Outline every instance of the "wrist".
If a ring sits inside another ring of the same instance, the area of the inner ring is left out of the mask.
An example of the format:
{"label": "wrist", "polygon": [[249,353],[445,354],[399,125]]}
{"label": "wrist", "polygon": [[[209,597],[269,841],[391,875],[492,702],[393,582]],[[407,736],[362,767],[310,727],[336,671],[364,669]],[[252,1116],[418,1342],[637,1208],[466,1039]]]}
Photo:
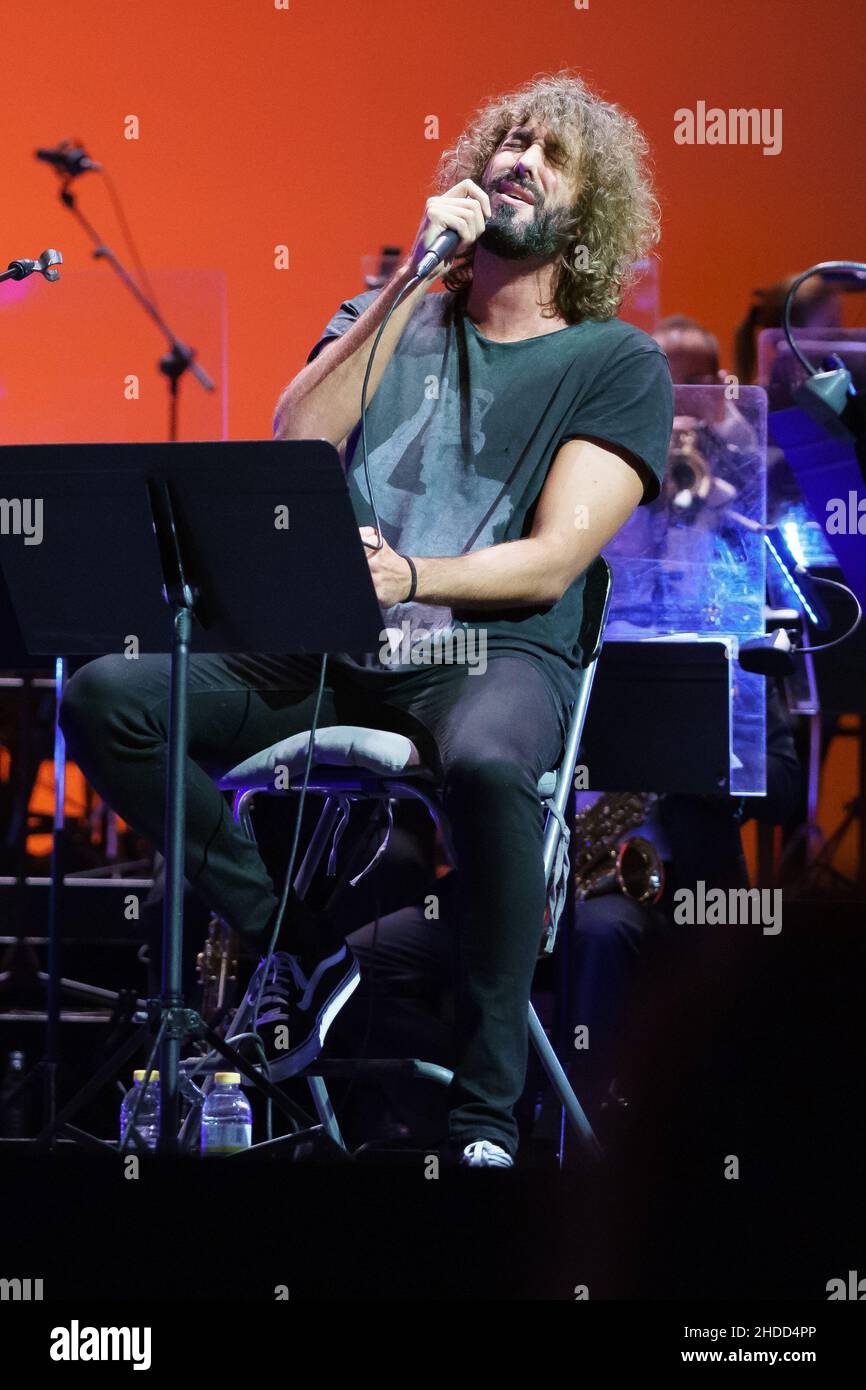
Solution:
{"label": "wrist", "polygon": [[[413,250],[396,271],[392,281],[398,293],[407,285],[416,278],[416,260],[420,260],[420,256],[424,254],[423,250],[416,256]],[[417,284],[409,298],[424,292],[429,288],[429,276]]]}
{"label": "wrist", "polygon": [[403,555],[402,557],[406,562],[409,572],[409,587],[407,595],[400,602],[407,603],[414,601],[417,590],[417,570],[414,562],[409,556]]}

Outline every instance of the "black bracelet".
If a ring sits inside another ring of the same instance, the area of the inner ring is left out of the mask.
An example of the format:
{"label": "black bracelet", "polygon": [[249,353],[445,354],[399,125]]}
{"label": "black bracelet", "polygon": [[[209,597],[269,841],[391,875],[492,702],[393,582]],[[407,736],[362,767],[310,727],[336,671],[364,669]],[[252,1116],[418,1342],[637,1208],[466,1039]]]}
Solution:
{"label": "black bracelet", "polygon": [[409,592],[406,598],[400,602],[409,603],[414,599],[417,587],[417,573],[415,565],[412,559],[408,556],[400,556],[406,561],[410,568],[411,576],[411,583]]}

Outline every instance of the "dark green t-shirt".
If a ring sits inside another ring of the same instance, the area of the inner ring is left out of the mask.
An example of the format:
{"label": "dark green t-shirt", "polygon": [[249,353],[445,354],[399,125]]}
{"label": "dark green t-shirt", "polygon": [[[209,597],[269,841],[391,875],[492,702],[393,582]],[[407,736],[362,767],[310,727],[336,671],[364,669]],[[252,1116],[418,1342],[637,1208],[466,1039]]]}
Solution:
{"label": "dark green t-shirt", "polygon": [[[504,344],[483,338],[463,311],[463,298],[446,291],[425,295],[407,323],[367,410],[367,432],[370,475],[383,533],[390,546],[409,556],[454,556],[527,535],[548,470],[562,443],[581,436],[625,449],[645,466],[644,503],[658,496],[672,426],[673,395],[666,357],[646,333],[620,320],[588,320],[539,337]],[[335,659],[374,670],[418,669],[425,661],[456,660],[464,643],[469,664],[484,646],[487,657],[511,650],[537,662],[566,706],[575,696],[584,581],[582,574],[556,604],[505,610],[448,609],[420,604],[397,604],[383,612],[383,625],[393,633],[392,645],[368,656],[343,654]],[[346,468],[350,493],[359,525],[373,525],[357,425],[347,441]],[[344,302],[307,358],[311,361],[328,341],[340,336],[378,295],[369,290]]]}

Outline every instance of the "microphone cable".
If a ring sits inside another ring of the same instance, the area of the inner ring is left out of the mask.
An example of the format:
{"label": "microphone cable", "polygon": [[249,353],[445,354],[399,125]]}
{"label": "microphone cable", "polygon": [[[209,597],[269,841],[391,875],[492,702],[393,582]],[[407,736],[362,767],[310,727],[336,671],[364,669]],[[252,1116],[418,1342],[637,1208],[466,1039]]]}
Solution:
{"label": "microphone cable", "polygon": [[[298,803],[288,865],[281,895],[265,955],[249,1030],[226,1039],[234,1045],[243,1040],[253,1040],[263,1054],[264,1046],[257,1027],[261,1003],[289,899],[299,847],[303,813],[312,766],[314,745],[323,696],[328,657],[323,653],[316,697],[309,733],[308,745],[303,775],[298,792]],[[377,543],[363,541],[364,546],[376,553],[383,548],[384,542],[370,474],[366,421],[368,387],[376,352],[384,332],[395,310],[424,279],[416,274],[406,283],[390,305],[375,335],[367,362],[362,384],[360,408],[362,463],[377,536]],[[372,1018],[373,990],[370,999],[364,1050],[368,1044]],[[267,1103],[267,1136],[271,1138],[271,1101]],[[378,934],[379,915],[377,910],[373,946],[374,953]]]}
{"label": "microphone cable", "polygon": [[394,312],[409,294],[421,283],[423,278],[416,274],[407,283],[391,303],[375,335],[368,359],[362,385],[360,411],[360,423],[362,464],[377,536],[375,544],[364,540],[363,544],[374,552],[378,552],[383,548],[384,542],[370,475],[367,433],[367,397],[368,387],[376,352],[383,334]]}

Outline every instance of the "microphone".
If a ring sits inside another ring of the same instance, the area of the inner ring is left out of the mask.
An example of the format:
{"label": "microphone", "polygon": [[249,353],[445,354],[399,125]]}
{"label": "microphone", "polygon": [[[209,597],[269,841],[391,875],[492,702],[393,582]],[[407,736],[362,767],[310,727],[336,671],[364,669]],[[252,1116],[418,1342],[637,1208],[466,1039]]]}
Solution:
{"label": "microphone", "polygon": [[420,280],[425,278],[441,263],[448,259],[453,254],[461,239],[460,233],[452,229],[447,229],[437,236],[419,263],[416,272],[416,277]]}
{"label": "microphone", "polygon": [[47,281],[56,281],[59,277],[60,272],[53,267],[63,263],[62,253],[54,249],[46,249],[38,260],[20,258],[9,263],[8,270],[12,279],[21,280],[36,272],[42,274]]}
{"label": "microphone", "polygon": [[[421,281],[428,276],[439,264],[449,259],[454,253],[461,240],[460,234],[452,229],[446,229],[436,237],[420,261],[416,273],[416,278]],[[485,218],[485,229],[491,219]]]}
{"label": "microphone", "polygon": [[[461,240],[461,234],[452,229],[447,229],[437,236],[419,263],[415,277],[421,280],[425,278],[441,263],[449,259],[453,254]],[[490,219],[485,219],[486,227]]]}
{"label": "microphone", "polygon": [[783,627],[767,635],[742,641],[739,643],[738,662],[745,671],[765,676],[775,676],[782,677],[790,674],[794,669],[794,656],[797,650],[787,630]]}
{"label": "microphone", "polygon": [[38,148],[35,152],[35,157],[71,177],[76,177],[86,172],[102,170],[102,165],[90,159],[81,145],[73,145],[70,141],[62,141],[54,148]]}

